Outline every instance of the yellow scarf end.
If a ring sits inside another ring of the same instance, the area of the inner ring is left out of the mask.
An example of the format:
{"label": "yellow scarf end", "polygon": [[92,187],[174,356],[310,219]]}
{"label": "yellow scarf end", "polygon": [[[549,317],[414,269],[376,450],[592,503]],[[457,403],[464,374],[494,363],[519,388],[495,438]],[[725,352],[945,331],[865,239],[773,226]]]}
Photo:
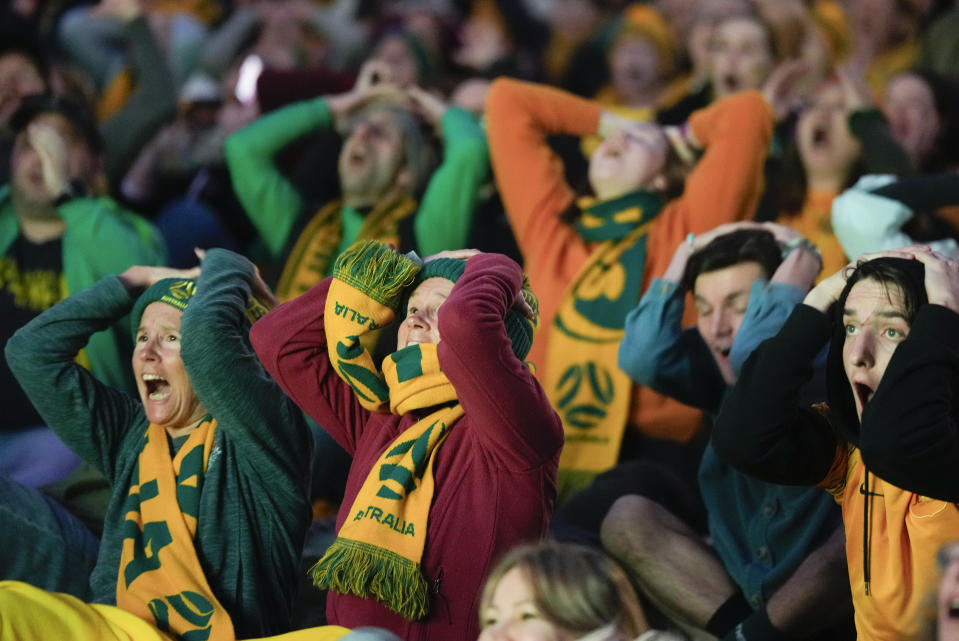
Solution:
{"label": "yellow scarf end", "polygon": [[412,621],[425,617],[429,611],[428,584],[421,572],[419,564],[389,550],[366,543],[349,539],[337,538],[324,555],[309,571],[315,587],[343,594],[352,594],[361,598],[373,598],[403,617]]}

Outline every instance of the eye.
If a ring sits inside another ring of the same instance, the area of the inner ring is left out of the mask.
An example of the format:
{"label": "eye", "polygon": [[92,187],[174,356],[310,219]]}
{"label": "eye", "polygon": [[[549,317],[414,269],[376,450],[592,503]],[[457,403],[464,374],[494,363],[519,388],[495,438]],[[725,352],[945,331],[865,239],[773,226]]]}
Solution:
{"label": "eye", "polygon": [[844,327],[846,336],[850,336],[855,334],[857,330],[858,329],[854,326],[850,324],[846,324]]}
{"label": "eye", "polygon": [[538,613],[534,612],[527,611],[522,613],[519,617],[521,621],[525,621],[539,619]]}
{"label": "eye", "polygon": [[898,329],[894,328],[887,328],[884,332],[887,338],[895,340],[904,337],[904,333]]}
{"label": "eye", "polygon": [[138,343],[142,343],[147,341],[148,340],[146,335],[141,333],[142,334],[137,334],[135,341]]}
{"label": "eye", "polygon": [[167,342],[176,342],[179,340],[179,336],[175,334],[171,334],[166,337]]}
{"label": "eye", "polygon": [[497,624],[498,622],[497,618],[493,616],[487,616],[482,619],[481,623],[481,627],[485,629],[485,628],[490,627]]}
{"label": "eye", "polygon": [[413,306],[410,306],[407,311],[407,315],[411,315],[416,313],[419,311],[417,307]]}

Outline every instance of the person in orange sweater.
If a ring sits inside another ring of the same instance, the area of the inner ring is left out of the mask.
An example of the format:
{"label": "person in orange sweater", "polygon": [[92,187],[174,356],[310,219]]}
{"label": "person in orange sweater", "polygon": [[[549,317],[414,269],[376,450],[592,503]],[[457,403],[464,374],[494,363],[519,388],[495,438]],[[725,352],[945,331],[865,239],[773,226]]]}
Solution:
{"label": "person in orange sweater", "polygon": [[[773,118],[769,105],[758,92],[743,92],[694,113],[684,126],[668,128],[625,120],[602,110],[599,104],[550,87],[501,78],[493,82],[486,104],[489,145],[495,178],[529,275],[539,297],[542,326],[529,355],[551,401],[563,420],[567,440],[560,462],[560,497],[585,486],[599,473],[617,465],[626,425],[637,425],[645,435],[687,442],[698,429],[701,413],[637,385],[617,366],[617,350],[624,333],[625,318],[654,274],[662,273],[681,240],[726,222],[751,217],[759,194],[763,164],[771,137]],[[589,180],[593,196],[579,198],[565,180],[562,165],[546,141],[549,135],[562,133],[583,136],[598,134],[604,139],[589,160]]]}

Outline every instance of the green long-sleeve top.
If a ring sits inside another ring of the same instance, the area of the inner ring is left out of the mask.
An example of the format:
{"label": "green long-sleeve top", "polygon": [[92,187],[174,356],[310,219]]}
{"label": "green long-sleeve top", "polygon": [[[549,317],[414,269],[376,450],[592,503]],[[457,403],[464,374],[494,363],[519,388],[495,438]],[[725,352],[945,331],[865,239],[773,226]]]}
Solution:
{"label": "green long-sleeve top", "polygon": [[[197,396],[218,423],[200,496],[198,524],[193,545],[213,594],[231,615],[238,638],[261,637],[289,630],[299,556],[310,518],[309,491],[311,436],[299,412],[265,371],[249,345],[245,309],[254,267],[244,257],[214,248],[205,257],[195,296],[181,318],[181,356]],[[53,306],[19,330],[9,341],[5,351],[12,370],[44,419],[73,451],[101,469],[112,488],[98,560],[90,580],[95,602],[115,604],[124,528],[123,502],[131,485],[137,481],[137,462],[148,420],[138,399],[103,384],[72,360],[89,336],[129,312],[135,301],[117,277],[109,277]]]}
{"label": "green long-sleeve top", "polygon": [[[305,214],[303,198],[295,186],[278,170],[273,161],[274,155],[291,142],[314,130],[333,127],[332,116],[324,100],[317,98],[292,104],[260,118],[228,138],[225,145],[226,157],[235,191],[271,255],[279,259],[289,245],[290,237],[298,219]],[[479,199],[479,189],[486,180],[489,172],[488,150],[483,129],[471,113],[456,107],[449,107],[440,121],[444,143],[442,162],[430,179],[414,220],[415,249],[424,256],[446,249],[457,249],[465,246],[475,208]],[[337,255],[356,240],[364,214],[356,209],[344,206],[341,210],[343,232]]]}

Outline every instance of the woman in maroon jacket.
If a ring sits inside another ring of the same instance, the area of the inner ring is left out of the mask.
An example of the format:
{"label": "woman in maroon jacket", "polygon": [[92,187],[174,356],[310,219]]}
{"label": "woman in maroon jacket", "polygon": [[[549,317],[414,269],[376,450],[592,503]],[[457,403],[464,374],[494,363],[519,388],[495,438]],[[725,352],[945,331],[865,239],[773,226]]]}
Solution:
{"label": "woman in maroon jacket", "polygon": [[[260,359],[286,392],[353,456],[344,502],[337,519],[337,539],[313,570],[314,583],[330,590],[327,606],[328,621],[349,627],[372,624],[390,629],[406,639],[475,639],[478,634],[477,595],[493,562],[514,544],[539,538],[546,532],[555,497],[558,459],[563,440],[562,425],[523,359],[528,351],[536,321],[536,299],[525,285],[521,268],[508,257],[467,250],[439,254],[419,263],[376,242],[358,243],[339,259],[332,275],[298,298],[276,308],[255,325],[250,337]],[[390,322],[398,308],[404,319],[398,329],[398,350],[383,360],[381,371],[363,348],[359,337]]]}

